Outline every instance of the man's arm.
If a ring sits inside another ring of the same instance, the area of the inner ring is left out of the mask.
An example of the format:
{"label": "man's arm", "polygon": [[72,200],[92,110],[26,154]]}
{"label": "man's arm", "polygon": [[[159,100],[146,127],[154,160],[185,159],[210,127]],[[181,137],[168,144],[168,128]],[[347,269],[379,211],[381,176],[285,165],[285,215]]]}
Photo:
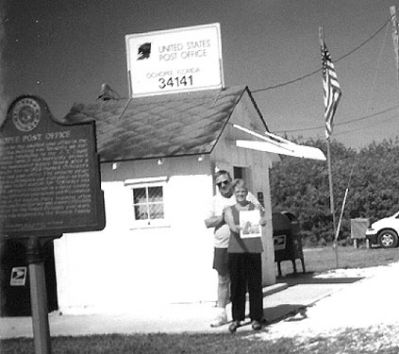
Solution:
{"label": "man's arm", "polygon": [[219,216],[211,216],[205,219],[204,221],[207,228],[218,228],[222,225],[224,224],[224,220],[223,215]]}
{"label": "man's arm", "polygon": [[[207,215],[205,215],[204,223],[207,228],[215,228],[215,231],[223,225],[225,224],[224,220],[223,213],[218,206],[217,199],[215,195],[212,200],[212,204],[208,210]],[[221,213],[221,215],[217,214]]]}

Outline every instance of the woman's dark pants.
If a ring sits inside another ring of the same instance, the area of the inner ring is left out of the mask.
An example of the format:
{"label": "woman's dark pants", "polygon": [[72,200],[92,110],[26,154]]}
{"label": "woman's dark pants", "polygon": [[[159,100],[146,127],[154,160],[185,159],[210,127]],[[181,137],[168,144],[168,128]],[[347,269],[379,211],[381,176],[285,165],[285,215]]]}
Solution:
{"label": "woman's dark pants", "polygon": [[263,317],[263,304],[262,281],[261,254],[259,253],[229,253],[229,263],[231,283],[232,321],[243,321],[245,318],[245,314],[246,292],[248,291],[249,295],[250,317],[251,320],[261,321]]}

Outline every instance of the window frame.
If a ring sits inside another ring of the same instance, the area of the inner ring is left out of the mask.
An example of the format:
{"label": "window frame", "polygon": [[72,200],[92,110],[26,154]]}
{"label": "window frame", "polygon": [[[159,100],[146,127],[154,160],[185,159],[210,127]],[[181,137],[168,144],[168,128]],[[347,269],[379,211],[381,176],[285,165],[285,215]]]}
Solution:
{"label": "window frame", "polygon": [[[141,228],[164,227],[169,226],[168,219],[167,221],[166,214],[165,191],[168,179],[165,175],[161,177],[153,177],[138,179],[130,179],[125,181],[124,184],[129,190],[130,196],[130,202],[129,223],[131,228]],[[146,203],[147,207],[152,204],[155,204],[148,201],[148,188],[152,187],[162,187],[162,202],[157,202],[156,204],[162,204],[163,208],[163,218],[155,219],[149,219],[141,220],[135,218],[135,206],[139,204],[134,202],[134,189],[145,188],[146,190]]]}

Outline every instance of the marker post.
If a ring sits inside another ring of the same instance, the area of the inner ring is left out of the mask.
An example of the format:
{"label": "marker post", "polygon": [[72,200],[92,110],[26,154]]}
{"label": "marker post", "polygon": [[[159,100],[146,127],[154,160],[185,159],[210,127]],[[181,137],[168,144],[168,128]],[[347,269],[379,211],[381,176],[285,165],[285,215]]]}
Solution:
{"label": "marker post", "polygon": [[32,319],[35,353],[38,354],[51,354],[51,346],[49,326],[48,316],[47,295],[45,275],[45,268],[44,264],[45,258],[42,251],[45,244],[61,236],[56,237],[47,237],[43,238],[33,237],[29,237],[25,242],[29,269],[30,289],[30,294],[32,315]]}

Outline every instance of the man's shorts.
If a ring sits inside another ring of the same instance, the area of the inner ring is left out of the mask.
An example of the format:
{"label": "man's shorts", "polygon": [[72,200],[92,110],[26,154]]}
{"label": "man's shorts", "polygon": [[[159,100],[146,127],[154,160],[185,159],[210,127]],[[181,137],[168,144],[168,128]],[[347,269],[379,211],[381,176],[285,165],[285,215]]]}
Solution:
{"label": "man's shorts", "polygon": [[214,253],[213,268],[217,271],[219,275],[225,275],[229,273],[228,262],[228,255],[227,248],[218,248],[214,247]]}

